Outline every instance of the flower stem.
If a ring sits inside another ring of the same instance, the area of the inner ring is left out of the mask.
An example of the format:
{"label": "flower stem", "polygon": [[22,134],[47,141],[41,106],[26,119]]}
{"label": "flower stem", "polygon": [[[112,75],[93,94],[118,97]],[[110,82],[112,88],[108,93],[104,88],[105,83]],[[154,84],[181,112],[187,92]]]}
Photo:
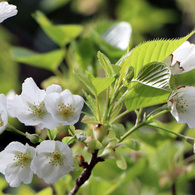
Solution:
{"label": "flower stem", "polygon": [[6,130],[14,133],[19,134],[25,137],[26,137],[26,134],[17,129],[13,126],[10,124],[8,124],[6,128]]}
{"label": "flower stem", "polygon": [[129,111],[127,110],[125,111],[120,114],[115,118],[111,121],[110,120],[110,124],[112,124],[116,122],[118,120],[125,115],[129,113]]}
{"label": "flower stem", "polygon": [[99,122],[101,122],[101,117],[99,103],[97,95],[96,97],[96,104],[98,117]]}
{"label": "flower stem", "polygon": [[146,124],[146,126],[148,126],[154,128],[160,129],[172,134],[176,135],[178,137],[187,140],[185,141],[195,140],[193,138],[187,137],[181,134],[175,132],[168,129],[154,124],[148,124],[150,123]]}
{"label": "flower stem", "polygon": [[161,115],[166,113],[167,111],[168,113],[168,110],[164,110],[156,114],[149,117],[147,117],[147,121],[151,121],[155,118]]}
{"label": "flower stem", "polygon": [[141,127],[146,125],[148,123],[144,122],[142,122],[136,125],[130,129],[122,136],[118,142],[119,143],[123,141],[125,139],[135,131]]}

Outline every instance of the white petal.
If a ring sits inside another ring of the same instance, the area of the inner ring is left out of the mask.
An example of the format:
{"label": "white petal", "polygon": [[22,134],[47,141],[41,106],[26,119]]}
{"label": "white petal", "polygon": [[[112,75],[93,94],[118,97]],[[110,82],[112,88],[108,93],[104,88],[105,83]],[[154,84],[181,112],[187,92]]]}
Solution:
{"label": "white petal", "polygon": [[4,21],[4,20],[17,14],[17,12],[18,12],[16,7],[15,5],[11,5],[6,2],[1,2],[0,5],[0,23]]}
{"label": "white petal", "polygon": [[42,142],[36,147],[36,151],[39,155],[39,153],[51,153],[55,151],[55,142],[51,140],[46,140]]}
{"label": "white petal", "polygon": [[61,86],[54,84],[51,85],[46,88],[46,92],[47,94],[55,92],[58,93],[62,92],[62,90]]}
{"label": "white petal", "polygon": [[11,142],[5,149],[5,151],[10,153],[19,152],[25,153],[26,149],[26,145],[25,147],[22,143],[18,142]]}
{"label": "white petal", "polygon": [[[172,74],[179,74],[187,72],[193,70],[195,67],[195,45],[193,44],[191,44],[187,41],[186,41],[178,48],[172,53],[173,58],[171,60],[171,65]],[[166,63],[167,62],[167,58],[164,62]],[[169,66],[169,63],[168,64]]]}
{"label": "white petal", "polygon": [[15,98],[16,94],[17,93],[13,90],[10,90],[7,94],[7,96],[6,94],[7,99],[12,100]]}
{"label": "white petal", "polygon": [[8,116],[7,107],[6,98],[4,94],[0,94],[0,133],[2,133],[5,129],[7,125],[8,121]]}
{"label": "white petal", "polygon": [[38,103],[42,102],[45,97],[46,93],[45,91],[38,88],[38,87],[32,78],[27,78],[22,85],[22,95],[21,93],[23,101],[27,102],[31,102]]}
{"label": "white petal", "polygon": [[177,121],[179,124],[187,123],[190,128],[195,128],[195,122],[194,118],[195,110],[195,87],[191,86],[183,86],[179,88],[176,93],[172,93],[172,95],[170,96],[168,105],[171,107],[171,113]]}
{"label": "white petal", "polygon": [[22,100],[21,96],[18,95],[17,94],[13,100],[9,100],[8,98],[7,103],[7,108],[9,115],[13,117],[17,117],[17,115],[24,114],[28,114],[31,112],[27,109],[29,108],[25,106]]}
{"label": "white petal", "polygon": [[5,176],[6,180],[12,188],[13,187],[18,187],[22,181],[23,182],[26,184],[27,184],[31,183],[33,175],[33,173],[30,168],[30,166],[20,167],[17,166],[17,167],[12,164],[10,164],[6,167]]}
{"label": "white petal", "polygon": [[7,153],[4,149],[1,153],[0,151],[0,172],[4,174],[5,174],[5,170],[8,164],[12,162],[13,162],[13,160],[14,154]]}

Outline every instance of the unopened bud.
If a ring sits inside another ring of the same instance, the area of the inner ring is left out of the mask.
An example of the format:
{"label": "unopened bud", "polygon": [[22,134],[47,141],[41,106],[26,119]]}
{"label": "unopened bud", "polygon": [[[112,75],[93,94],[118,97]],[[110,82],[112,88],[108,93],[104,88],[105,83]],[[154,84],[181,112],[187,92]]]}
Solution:
{"label": "unopened bud", "polygon": [[104,159],[114,159],[116,157],[115,148],[111,147],[106,147],[100,157]]}
{"label": "unopened bud", "polygon": [[93,132],[95,139],[101,142],[102,142],[102,141],[104,138],[108,133],[108,127],[100,124],[97,125],[93,127]]}
{"label": "unopened bud", "polygon": [[85,140],[86,140],[87,137],[85,132],[78,130],[76,130],[75,133],[76,137],[78,141],[83,142]]}
{"label": "unopened bud", "polygon": [[79,167],[87,168],[88,164],[84,159],[85,158],[81,155],[76,155],[75,157],[79,165]]}
{"label": "unopened bud", "polygon": [[41,138],[36,134],[30,134],[27,132],[26,131],[26,136],[31,142],[35,144],[41,141]]}
{"label": "unopened bud", "polygon": [[94,151],[102,148],[102,144],[97,140],[96,140],[91,136],[89,136],[85,141],[85,142],[87,145],[87,151],[91,153],[95,152]]}

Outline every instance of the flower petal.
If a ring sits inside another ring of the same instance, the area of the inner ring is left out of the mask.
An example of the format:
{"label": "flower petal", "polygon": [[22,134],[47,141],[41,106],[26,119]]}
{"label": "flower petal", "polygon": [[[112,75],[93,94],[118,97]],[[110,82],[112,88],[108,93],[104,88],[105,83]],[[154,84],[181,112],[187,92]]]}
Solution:
{"label": "flower petal", "polygon": [[194,118],[195,110],[195,87],[191,86],[183,86],[179,88],[178,87],[177,92],[171,94],[171,95],[169,99],[168,106],[172,107],[171,108],[171,113],[177,121],[179,124],[187,123],[190,128],[195,128],[195,122]]}
{"label": "flower petal", "polygon": [[17,12],[17,9],[15,5],[8,4],[7,2],[1,2],[0,5],[0,23],[4,21],[4,20],[17,14],[18,10]]}

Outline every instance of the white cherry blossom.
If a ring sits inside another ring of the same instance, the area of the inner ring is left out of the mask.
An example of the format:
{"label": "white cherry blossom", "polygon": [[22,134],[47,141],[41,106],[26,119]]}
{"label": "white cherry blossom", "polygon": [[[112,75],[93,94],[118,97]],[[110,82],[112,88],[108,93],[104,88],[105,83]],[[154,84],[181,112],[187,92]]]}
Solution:
{"label": "white cherry blossom", "polygon": [[0,133],[2,133],[5,129],[8,123],[8,115],[6,103],[6,98],[4,94],[0,94]]}
{"label": "white cherry blossom", "polygon": [[31,183],[33,175],[33,173],[30,168],[31,162],[35,155],[35,149],[27,144],[25,145],[24,145],[19,142],[12,142],[1,152],[0,153],[0,172],[5,175],[5,178],[11,187],[17,187],[19,186],[21,182],[27,184]]}
{"label": "white cherry blossom", "polygon": [[180,74],[193,70],[195,67],[195,44],[192,44],[187,41],[186,41],[169,56],[164,62],[168,64],[170,66],[172,74],[175,75]]}
{"label": "white cherry blossom", "polygon": [[6,3],[8,2],[2,1],[4,2],[0,2],[0,23],[4,21],[4,20],[8,18],[16,15],[18,11],[17,10],[16,6],[11,4]]}
{"label": "white cherry blossom", "polygon": [[[56,127],[58,123],[54,120],[53,120],[52,116],[47,110],[45,106],[44,99],[46,95],[47,94],[45,90],[42,90],[38,88],[38,87],[32,78],[27,78],[24,82],[22,86],[22,91],[21,95],[16,95],[14,99],[13,100],[9,100],[7,101],[8,107],[8,111],[11,116],[14,117],[18,118],[19,121],[23,123],[27,126],[33,126],[38,125],[41,129],[45,128],[52,129]],[[50,91],[55,91],[55,89],[51,89],[53,88],[51,86]]]}
{"label": "white cherry blossom", "polygon": [[34,158],[32,162],[31,168],[34,173],[38,175],[38,177],[43,179],[46,183],[53,183],[57,181],[58,181],[58,179],[66,174],[67,174],[74,169],[73,166],[72,152],[68,145],[62,142],[58,141],[49,140],[45,140],[38,145],[36,149],[36,154],[37,154]]}
{"label": "white cherry blossom", "polygon": [[45,103],[47,110],[51,113],[53,118],[57,121],[63,125],[73,125],[78,122],[81,112],[82,107],[83,109],[84,102],[83,98],[81,96],[77,95],[72,95],[72,93],[68,90],[66,89],[60,93],[56,93],[56,92],[48,94],[45,99]]}
{"label": "white cherry blossom", "polygon": [[195,87],[191,86],[180,86],[182,87],[178,87],[177,91],[171,94],[169,98],[168,105],[171,109],[171,113],[178,123],[183,124],[183,123],[187,123],[190,128],[195,128],[195,117],[194,119],[195,111]]}

